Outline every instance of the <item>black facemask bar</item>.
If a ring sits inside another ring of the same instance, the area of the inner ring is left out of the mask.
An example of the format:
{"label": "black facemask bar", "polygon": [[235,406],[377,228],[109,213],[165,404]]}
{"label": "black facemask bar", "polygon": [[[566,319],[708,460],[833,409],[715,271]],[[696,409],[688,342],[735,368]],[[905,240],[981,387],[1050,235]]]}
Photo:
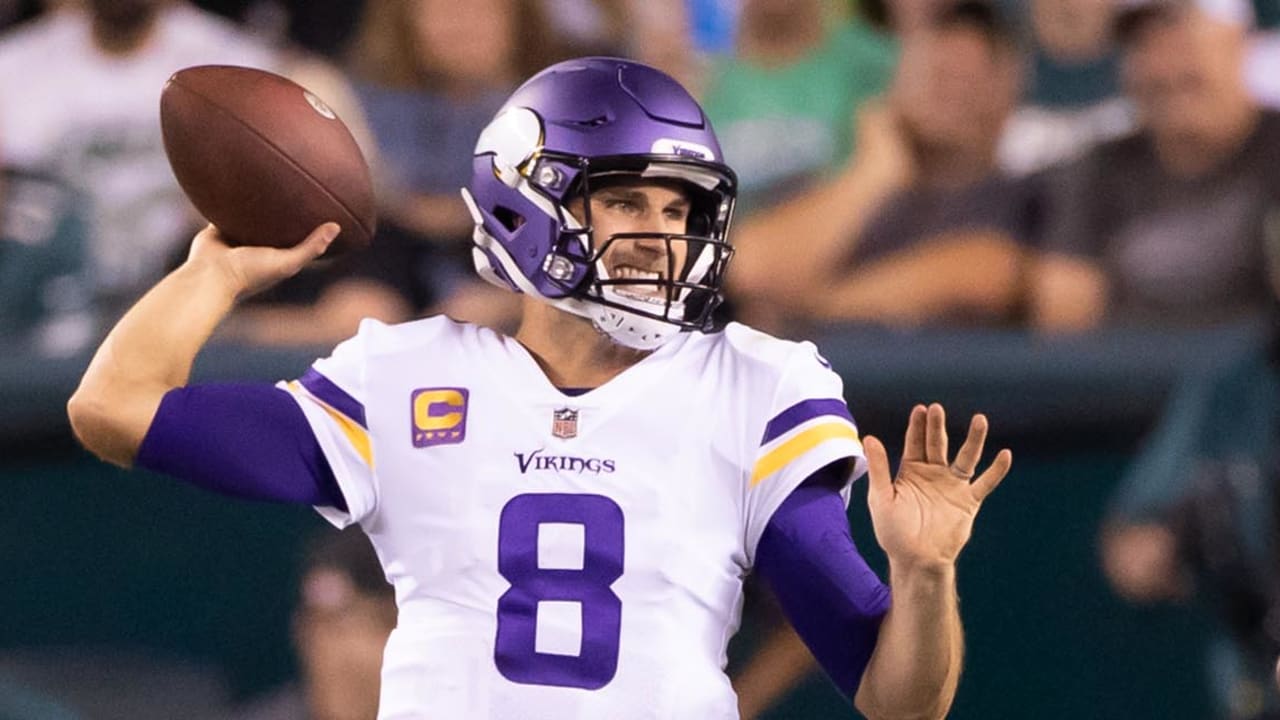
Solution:
{"label": "black facemask bar", "polygon": [[[592,300],[614,308],[661,320],[684,329],[706,330],[711,327],[713,311],[723,302],[722,288],[725,270],[735,250],[725,241],[709,239],[706,235],[649,233],[618,233],[608,238],[593,254],[591,265],[593,269],[590,284],[594,292],[589,296]],[[666,266],[659,279],[635,278],[600,278],[596,270],[600,261],[617,243],[642,243],[649,245],[661,243]],[[629,303],[616,302],[604,294],[607,287],[628,295]],[[689,280],[689,274],[700,262],[707,267],[698,280]],[[658,290],[662,293],[649,296],[625,293],[627,288],[642,290]],[[678,242],[684,245],[685,255],[682,265],[676,265]],[[642,304],[653,303],[653,311],[646,310]],[[678,317],[672,311],[678,307],[684,308]],[[703,253],[711,253],[709,258],[702,258]]]}
{"label": "black facemask bar", "polygon": [[[727,239],[736,193],[736,175],[727,166],[681,155],[652,154],[591,159],[545,150],[531,160],[530,187],[548,200],[558,213],[559,239],[549,264],[567,262],[562,280],[549,270],[549,279],[568,295],[623,311],[659,320],[687,330],[707,330],[713,325],[713,312],[723,301],[723,285],[727,265],[734,252]],[[691,180],[655,175],[654,182],[678,182],[688,193],[691,205],[687,234],[642,233],[619,233],[599,243],[595,242],[591,208],[592,180],[610,176],[644,178],[644,171],[654,165],[681,168],[718,179],[717,187],[707,190]],[[667,267],[661,279],[599,278],[598,263],[618,241],[661,243]],[[663,294],[653,296],[654,311],[642,307],[650,299],[632,294],[627,304],[606,298],[603,289],[629,287],[660,288]],[[564,203],[574,196],[585,198],[581,227],[572,226]],[[705,252],[712,254],[701,277],[693,281],[687,278]],[[567,176],[556,164],[578,169],[567,191],[555,186]],[[673,243],[684,243],[686,251],[684,266],[676,269]],[[678,318],[672,311],[682,303],[684,309]],[[585,273],[572,272],[574,267],[585,269]]]}

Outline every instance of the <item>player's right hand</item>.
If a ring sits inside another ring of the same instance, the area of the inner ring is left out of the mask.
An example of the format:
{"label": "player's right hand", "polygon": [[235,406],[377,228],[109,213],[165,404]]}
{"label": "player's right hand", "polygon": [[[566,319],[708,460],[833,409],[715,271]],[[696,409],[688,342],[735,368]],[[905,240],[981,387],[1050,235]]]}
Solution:
{"label": "player's right hand", "polygon": [[231,247],[225,240],[218,229],[211,223],[195,236],[187,261],[188,265],[206,266],[216,270],[226,283],[228,291],[238,298],[256,293],[297,274],[306,264],[323,255],[340,231],[340,226],[330,221],[319,226],[295,246],[288,248],[245,246]]}

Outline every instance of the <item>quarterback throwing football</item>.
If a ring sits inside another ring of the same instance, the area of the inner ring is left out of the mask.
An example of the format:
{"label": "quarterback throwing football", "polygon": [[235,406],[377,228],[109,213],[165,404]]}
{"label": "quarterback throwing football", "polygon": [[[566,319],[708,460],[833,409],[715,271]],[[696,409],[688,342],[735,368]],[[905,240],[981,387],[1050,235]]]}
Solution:
{"label": "quarterback throwing football", "polygon": [[[981,504],[1011,467],[1008,450],[978,475],[987,422],[977,415],[960,450],[951,456],[940,405],[913,409],[896,478],[880,441],[860,436],[844,402],[842,384],[811,344],[781,341],[737,324],[709,331],[732,250],[727,240],[736,184],[700,106],[673,79],[647,66],[620,59],[588,58],[552,65],[519,88],[478,139],[472,181],[463,194],[475,220],[475,263],[481,277],[524,296],[522,321],[514,338],[438,316],[391,327],[371,321],[295,381],[273,385],[187,385],[190,367],[199,349],[238,298],[290,276],[324,252],[339,228],[324,224],[293,248],[228,247],[213,226],[197,234],[188,260],[128,311],[100,348],[68,408],[77,436],[107,461],[157,470],[230,495],[310,504],[337,526],[358,523],[371,538],[398,598],[399,622],[386,647],[379,717],[471,719],[735,718],[737,701],[724,671],[726,644],[738,626],[744,575],[759,571],[832,680],[872,719],[945,716],[958,684],[963,642],[955,589],[955,563]],[[850,483],[868,470],[870,514],[890,567],[887,587],[864,563],[851,539],[845,513]]]}

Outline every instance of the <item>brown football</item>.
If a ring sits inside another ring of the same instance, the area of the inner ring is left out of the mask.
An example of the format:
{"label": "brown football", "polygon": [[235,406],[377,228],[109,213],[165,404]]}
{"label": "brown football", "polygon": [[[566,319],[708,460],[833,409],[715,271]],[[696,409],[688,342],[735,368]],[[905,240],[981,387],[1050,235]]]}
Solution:
{"label": "brown football", "polygon": [[294,246],[324,221],[336,221],[343,227],[328,254],[368,247],[376,225],[375,203],[369,169],[351,133],[331,109],[315,95],[286,78],[259,69],[210,65],[182,69],[170,78],[162,91],[160,117],[165,150],[177,181],[198,211],[218,228],[231,244],[282,247]]}

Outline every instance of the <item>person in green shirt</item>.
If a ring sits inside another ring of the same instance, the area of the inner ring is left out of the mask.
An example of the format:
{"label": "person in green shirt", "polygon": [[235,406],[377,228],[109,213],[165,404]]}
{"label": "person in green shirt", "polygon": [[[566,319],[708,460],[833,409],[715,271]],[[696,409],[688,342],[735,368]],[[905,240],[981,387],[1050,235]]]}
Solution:
{"label": "person in green shirt", "polygon": [[739,212],[749,213],[788,198],[842,165],[853,151],[853,119],[858,106],[887,89],[896,64],[897,44],[892,38],[859,19],[840,18],[827,0],[744,0],[736,53],[719,61],[712,69],[703,100],[707,113],[720,138],[726,159],[737,169],[740,183]]}

